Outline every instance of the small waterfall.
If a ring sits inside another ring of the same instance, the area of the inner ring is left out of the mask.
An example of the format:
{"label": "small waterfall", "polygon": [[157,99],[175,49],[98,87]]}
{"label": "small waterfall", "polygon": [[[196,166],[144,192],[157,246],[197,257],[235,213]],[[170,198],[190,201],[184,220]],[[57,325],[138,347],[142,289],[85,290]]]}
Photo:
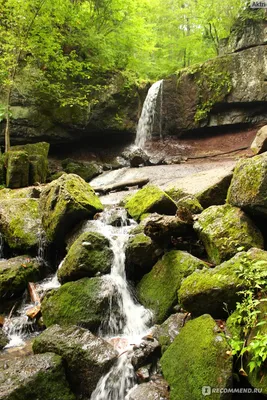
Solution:
{"label": "small waterfall", "polygon": [[[157,122],[159,134],[160,137],[162,137],[162,120],[161,122],[162,114],[162,105],[163,83],[163,79],[154,83],[150,88],[148,92],[147,96],[143,105],[142,112],[138,124],[135,142],[135,145],[143,149],[147,140],[147,139],[151,138],[156,121]],[[158,116],[157,113],[157,109],[160,111]],[[159,97],[160,104],[158,104],[158,99]]]}

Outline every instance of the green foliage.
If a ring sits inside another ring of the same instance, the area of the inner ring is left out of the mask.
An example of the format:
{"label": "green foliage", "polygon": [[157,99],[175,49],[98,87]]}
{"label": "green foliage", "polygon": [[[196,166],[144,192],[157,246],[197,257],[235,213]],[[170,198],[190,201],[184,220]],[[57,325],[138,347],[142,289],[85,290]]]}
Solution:
{"label": "green foliage", "polygon": [[248,359],[248,365],[250,373],[254,370],[259,370],[263,365],[267,357],[267,336],[257,332],[258,327],[265,325],[267,321],[258,319],[261,312],[261,306],[267,299],[263,298],[267,293],[267,271],[265,267],[267,262],[261,259],[251,263],[247,255],[246,255],[243,259],[237,271],[238,277],[242,279],[245,285],[248,289],[239,291],[239,293],[242,297],[242,301],[237,303],[236,310],[232,317],[231,323],[237,327],[241,328],[241,337],[237,334],[229,341],[232,348],[232,355],[238,355],[241,359],[241,372],[245,374],[243,367],[243,357],[245,354]]}

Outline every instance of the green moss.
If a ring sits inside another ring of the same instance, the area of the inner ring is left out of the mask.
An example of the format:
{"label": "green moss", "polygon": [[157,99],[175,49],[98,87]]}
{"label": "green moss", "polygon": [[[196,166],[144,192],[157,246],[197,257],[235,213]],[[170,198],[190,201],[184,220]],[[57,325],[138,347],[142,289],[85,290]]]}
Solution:
{"label": "green moss", "polygon": [[[170,395],[170,400],[183,400],[187,399],[196,400],[203,399],[202,388],[208,386],[219,388],[231,387],[232,365],[232,359],[226,353],[228,346],[224,335],[218,332],[215,321],[208,315],[204,315],[196,319],[188,322],[161,358],[161,364],[164,376],[168,382],[171,390]],[[212,399],[221,399],[221,394],[212,394]]]}
{"label": "green moss", "polygon": [[99,327],[108,309],[108,299],[103,294],[104,284],[101,278],[84,278],[74,282],[70,282],[63,285],[58,289],[52,291],[46,295],[42,303],[42,313],[45,325],[50,326],[54,324],[65,325],[79,325],[94,331]]}
{"label": "green moss", "polygon": [[263,248],[264,241],[260,231],[252,221],[247,217],[245,213],[238,208],[234,207],[229,205],[217,206],[212,206],[202,212],[198,220],[194,225],[194,227],[203,243],[207,252],[209,259],[212,263],[219,264],[223,261],[230,258],[237,253],[238,249],[241,245],[246,250],[253,247]]}
{"label": "green moss", "polygon": [[5,163],[7,170],[6,177],[6,181],[7,187],[14,188],[18,188],[28,186],[29,182],[29,160],[28,153],[24,151],[10,151],[5,154]]}
{"label": "green moss", "polygon": [[46,159],[48,156],[50,145],[49,143],[45,142],[38,142],[38,143],[13,146],[11,148],[12,151],[24,151],[28,153],[30,155],[40,155],[44,157]]}
{"label": "green moss", "polygon": [[156,212],[166,214],[175,214],[177,208],[175,204],[171,198],[164,192],[160,188],[150,185],[152,186],[147,186],[140,190],[135,194],[128,199],[125,205],[125,207],[128,212],[134,220],[138,220],[141,218],[142,214]]}
{"label": "green moss", "polygon": [[79,162],[71,159],[67,159],[62,161],[62,166],[65,172],[67,173],[71,173],[79,175],[82,178],[87,182],[91,180],[101,172],[100,168],[97,164],[93,162],[88,163]]}
{"label": "green moss", "polygon": [[162,323],[170,314],[174,305],[177,304],[177,291],[181,285],[182,279],[190,274],[198,268],[200,269],[206,266],[206,264],[200,260],[185,252],[175,250],[165,254],[161,260],[159,260],[150,272],[144,276],[137,287],[138,295],[140,302],[153,311],[155,316],[155,323]]}
{"label": "green moss", "polygon": [[165,189],[166,194],[168,194],[173,200],[173,201],[177,202],[184,197],[189,195],[189,194],[185,192],[181,189],[173,187],[172,187]]}
{"label": "green moss", "polygon": [[187,209],[193,214],[198,214],[202,212],[203,210],[203,208],[196,197],[192,195],[187,195],[189,196],[182,197],[177,203],[177,207],[179,211],[179,207],[182,207]]}
{"label": "green moss", "polygon": [[90,277],[95,276],[98,274],[102,274],[109,273],[113,260],[113,253],[109,246],[109,241],[102,234],[91,232],[84,232],[72,245],[69,250],[60,269],[59,268],[58,275],[59,281],[63,283],[76,280],[85,277]]}

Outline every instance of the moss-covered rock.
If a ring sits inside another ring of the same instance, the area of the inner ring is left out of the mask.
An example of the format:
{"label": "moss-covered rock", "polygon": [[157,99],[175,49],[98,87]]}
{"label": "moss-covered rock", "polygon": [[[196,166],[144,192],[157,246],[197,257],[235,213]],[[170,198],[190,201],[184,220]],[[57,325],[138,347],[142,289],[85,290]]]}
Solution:
{"label": "moss-covered rock", "polygon": [[179,211],[180,206],[181,207],[188,209],[192,214],[198,214],[202,212],[203,211],[203,207],[202,206],[196,197],[192,195],[188,195],[184,197],[182,197],[177,203],[177,207]]}
{"label": "moss-covered rock", "polygon": [[225,318],[227,311],[232,311],[236,308],[236,303],[240,298],[237,293],[247,286],[237,274],[241,265],[245,268],[249,268],[258,260],[264,261],[262,267],[265,271],[267,264],[267,252],[259,249],[251,249],[247,252],[241,252],[237,254],[231,259],[214,268],[204,269],[200,271],[196,271],[184,279],[178,292],[178,298],[181,305],[195,316],[207,313],[211,314],[215,318]]}
{"label": "moss-covered rock", "polygon": [[42,277],[42,268],[36,259],[32,259],[27,256],[20,256],[5,260],[0,260],[0,298],[5,299],[16,297],[22,294],[27,287],[28,282],[35,282]]}
{"label": "moss-covered rock", "polygon": [[247,211],[248,213],[260,215],[266,217],[267,215],[267,152],[249,159],[241,159],[238,163],[234,171],[233,178],[228,192],[227,199],[228,202],[233,205],[241,208]]}
{"label": "moss-covered rock", "polygon": [[[208,315],[204,315],[196,319],[188,322],[182,329],[180,333],[161,358],[161,364],[163,373],[170,386],[171,391],[170,396],[170,400],[183,400],[187,399],[194,400],[199,400],[203,398],[203,387],[219,388],[223,389],[232,387],[232,358],[226,353],[229,349],[225,336],[219,330],[214,320]],[[215,400],[223,398],[220,393],[212,393],[211,398]],[[231,399],[231,394],[222,396],[225,399]]]}
{"label": "moss-covered rock", "polygon": [[88,330],[76,326],[64,327],[57,325],[53,325],[34,340],[33,347],[34,353],[41,353],[52,352],[61,356],[65,363],[67,376],[74,393],[87,398],[91,395],[102,375],[105,375],[117,359],[118,354],[111,345],[102,339],[95,336]]}
{"label": "moss-covered rock", "polygon": [[6,183],[7,187],[12,188],[17,188],[24,187],[29,185],[29,166],[30,166],[28,153],[25,151],[10,151],[5,154],[5,162],[7,171],[6,174]]}
{"label": "moss-covered rock", "polygon": [[8,344],[9,340],[7,336],[4,331],[0,328],[0,350],[1,350]]}
{"label": "moss-covered rock", "polygon": [[221,206],[212,206],[205,210],[199,217],[197,221],[194,225],[194,228],[198,234],[204,245],[210,261],[215,264],[219,264],[223,261],[228,259],[238,252],[238,248],[241,246],[246,250],[253,247],[263,248],[264,241],[261,232],[245,213],[237,207],[233,207],[229,205],[225,205]]}
{"label": "moss-covered rock", "polygon": [[145,187],[129,198],[124,206],[132,218],[139,221],[142,214],[156,212],[160,214],[165,214],[170,215],[175,214],[177,207],[175,203],[166,193],[156,186],[151,185]]}
{"label": "moss-covered rock", "polygon": [[24,151],[28,153],[30,155],[38,155],[43,156],[46,160],[49,152],[50,144],[46,142],[38,142],[36,143],[30,143],[21,145],[13,146],[11,148],[12,151]]}
{"label": "moss-covered rock", "polygon": [[78,223],[84,219],[92,217],[95,213],[103,210],[103,206],[90,185],[77,175],[73,174],[64,174],[61,177],[47,185],[43,191],[40,200],[40,208],[42,215],[42,222],[49,241],[57,241],[62,242],[68,232],[72,229],[74,225]]}
{"label": "moss-covered rock", "polygon": [[181,199],[189,195],[186,191],[178,187],[167,187],[165,191],[166,194],[171,197],[174,202],[178,202]]}
{"label": "moss-covered rock", "polygon": [[39,399],[56,400],[75,400],[75,396],[70,390],[65,374],[64,368],[61,357],[52,353],[47,353],[45,354],[35,355],[22,358],[15,358],[8,360],[4,359],[0,361],[0,374],[1,400],[35,400]]}
{"label": "moss-covered rock", "polygon": [[78,237],[78,238],[71,246],[65,258],[61,267],[58,271],[58,278],[61,283],[64,283],[70,281],[74,281],[84,277],[92,277],[101,274],[105,274],[110,272],[111,267],[113,260],[113,253],[109,246],[109,240],[100,234],[93,232],[85,232]]}
{"label": "moss-covered rock", "polygon": [[128,279],[136,281],[140,280],[143,276],[145,274],[150,271],[153,266],[161,255],[163,251],[157,244],[152,241],[150,237],[146,236],[143,232],[130,237],[128,242],[126,246],[126,252],[125,250],[126,258],[126,274]]}
{"label": "moss-covered rock", "polygon": [[88,182],[98,175],[102,172],[102,167],[94,162],[82,162],[70,159],[66,159],[62,161],[62,165],[63,169],[66,173],[72,173],[78,175],[86,181]]}
{"label": "moss-covered rock", "polygon": [[42,302],[42,312],[44,324],[48,327],[54,324],[65,325],[78,325],[89,329],[95,331],[98,329],[108,309],[109,305],[108,292],[107,294],[105,283],[102,278],[84,278],[74,282],[69,282],[61,286],[59,289],[53,290],[46,295]]}
{"label": "moss-covered rock", "polygon": [[9,199],[0,199],[0,229],[4,239],[10,248],[25,252],[26,251],[36,248],[39,242],[39,235],[42,226],[41,223],[39,209],[39,200],[32,198],[11,198]]}
{"label": "moss-covered rock", "polygon": [[182,279],[191,274],[197,269],[201,269],[207,265],[200,260],[186,252],[173,250],[173,251],[166,253],[161,260],[159,260],[149,273],[145,275],[137,286],[138,296],[140,301],[145,307],[149,308],[153,311],[156,323],[161,323],[169,316],[175,304],[177,304],[177,291],[181,285]]}

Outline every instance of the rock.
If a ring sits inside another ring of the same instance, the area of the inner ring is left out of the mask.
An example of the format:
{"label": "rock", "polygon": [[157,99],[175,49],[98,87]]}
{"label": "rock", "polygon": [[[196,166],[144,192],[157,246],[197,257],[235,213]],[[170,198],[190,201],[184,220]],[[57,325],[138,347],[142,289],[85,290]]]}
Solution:
{"label": "rock", "polygon": [[138,281],[143,277],[143,275],[150,271],[153,266],[161,255],[162,255],[163,251],[158,245],[151,240],[151,238],[142,233],[140,233],[130,237],[125,249],[126,259],[126,275],[129,280]]}
{"label": "rock", "polygon": [[176,313],[178,314],[173,314],[165,321],[161,325],[157,326],[154,327],[152,331],[153,336],[158,340],[161,346],[162,355],[164,353],[174,340],[176,336],[180,333],[180,331],[187,321],[191,319],[190,315],[187,313]]}
{"label": "rock", "polygon": [[251,150],[252,150],[254,154],[259,154],[264,152],[267,151],[267,125],[265,125],[258,131],[251,145]]}
{"label": "rock", "polygon": [[181,198],[177,203],[177,206],[178,212],[180,207],[186,208],[192,214],[198,214],[202,212],[203,211],[203,207],[202,206],[196,197],[192,195],[188,195],[186,196]]}
{"label": "rock", "polygon": [[0,328],[0,350],[2,350],[9,342],[9,340],[7,336],[4,331]]}
{"label": "rock", "polygon": [[48,353],[40,355],[35,355],[22,358],[15,358],[8,360],[0,360],[0,385],[1,387],[0,400],[17,400],[32,399],[63,400],[75,400],[74,394],[70,391],[68,383],[66,380],[64,368],[61,357],[58,356],[52,353]]}
{"label": "rock", "polygon": [[[224,389],[232,387],[232,358],[226,354],[229,348],[225,335],[221,333],[214,320],[208,315],[204,315],[196,319],[188,322],[182,329],[180,333],[163,355],[161,359],[161,363],[163,374],[170,386],[170,398],[177,400],[186,400],[184,399],[198,400],[202,398],[203,394],[203,387],[219,388]],[[213,400],[222,398],[220,393],[211,395]],[[231,394],[224,394],[224,399],[231,399]]]}
{"label": "rock", "polygon": [[156,339],[152,337],[153,338],[143,338],[142,342],[138,345],[134,345],[133,351],[131,355],[131,362],[134,367],[136,370],[145,365],[150,363],[155,364],[160,356],[160,347],[159,343]]}
{"label": "rock", "polygon": [[69,281],[74,281],[84,277],[91,277],[109,273],[113,262],[113,253],[109,246],[109,240],[100,234],[93,232],[85,232],[79,236],[71,246],[64,260],[62,265],[57,274],[58,278],[61,283],[65,283]]}
{"label": "rock", "polygon": [[36,259],[32,259],[25,255],[16,257],[6,260],[0,260],[0,298],[7,299],[20,296],[27,287],[28,282],[35,282],[41,279],[43,275],[42,267]]}
{"label": "rock", "polygon": [[44,297],[41,307],[44,323],[48,327],[54,324],[65,325],[76,325],[81,326],[96,332],[105,316],[109,307],[109,300],[105,282],[102,278],[97,277],[95,278],[84,278],[74,282],[69,282],[61,286],[59,289],[53,290]]}
{"label": "rock", "polygon": [[240,207],[249,213],[259,215],[265,217],[267,216],[267,200],[266,196],[267,178],[267,152],[249,159],[241,159],[236,166],[228,193],[227,197],[227,201],[234,206]]}
{"label": "rock", "polygon": [[29,185],[29,159],[27,151],[10,151],[5,155],[7,172],[6,173],[6,183],[7,187],[12,188],[17,188],[24,187]]}
{"label": "rock", "polygon": [[166,194],[167,194],[171,197],[174,202],[178,202],[181,199],[189,195],[188,193],[178,187],[167,187],[165,190]]}
{"label": "rock", "polygon": [[134,168],[143,165],[148,165],[149,163],[149,157],[143,149],[139,148],[129,148],[122,153],[122,157],[130,163],[130,167]]}
{"label": "rock", "polygon": [[77,224],[84,219],[92,217],[96,213],[103,210],[103,206],[91,187],[91,186],[78,176],[74,174],[65,174],[56,180],[48,184],[42,192],[40,200],[40,208],[42,216],[42,223],[47,236],[48,241],[57,241],[62,242],[67,233]]}
{"label": "rock", "polygon": [[181,285],[182,279],[189,275],[197,269],[202,269],[207,265],[200,260],[186,252],[173,250],[165,254],[161,260],[159,260],[149,273],[144,276],[137,287],[138,296],[140,301],[145,307],[149,308],[153,311],[156,324],[157,323],[162,323],[170,314],[173,308],[177,303],[177,291]]}
{"label": "rock", "polygon": [[225,318],[227,312],[226,307],[231,313],[236,307],[236,302],[240,300],[239,292],[247,287],[244,281],[239,277],[238,272],[241,266],[247,269],[253,268],[254,262],[261,260],[263,263],[262,267],[265,271],[267,264],[267,252],[259,249],[251,249],[247,252],[241,252],[237,254],[231,259],[214,268],[204,269],[200,271],[196,271],[182,281],[181,287],[178,290],[178,299],[183,308],[192,313],[194,317],[207,313],[211,315],[215,318]]}
{"label": "rock", "polygon": [[95,388],[101,376],[107,373],[117,359],[118,354],[111,345],[102,339],[95,336],[88,330],[74,326],[67,327],[63,328],[58,325],[53,325],[46,330],[34,340],[33,347],[34,353],[41,353],[52,352],[61,356],[66,365],[66,372],[71,388],[75,394],[88,398]]}
{"label": "rock", "polygon": [[70,159],[66,159],[62,161],[62,165],[63,169],[66,173],[70,173],[75,174],[79,176],[87,182],[91,180],[95,177],[102,173],[102,167],[94,162],[82,162]]}
{"label": "rock", "polygon": [[38,248],[40,237],[40,233],[42,230],[39,208],[39,200],[34,198],[20,197],[14,199],[12,194],[9,196],[6,192],[6,199],[4,198],[5,194],[2,195],[0,190],[0,229],[5,242],[6,242],[11,249],[15,249],[23,252]]}
{"label": "rock", "polygon": [[156,212],[160,214],[165,214],[170,215],[175,214],[177,207],[175,203],[166,193],[156,186],[150,185],[140,190],[128,199],[125,205],[126,209],[132,218],[136,220],[140,220],[142,214]]}
{"label": "rock", "polygon": [[193,222],[184,221],[177,216],[164,216],[156,214],[152,214],[147,220],[145,225],[144,230],[145,235],[149,236],[152,240],[163,246],[167,246],[171,243],[173,238],[190,235],[193,233],[192,224]]}
{"label": "rock", "polygon": [[263,248],[264,243],[262,235],[260,231],[243,211],[228,204],[229,205],[217,206],[212,206],[201,213],[194,227],[204,245],[211,263],[220,264],[221,262],[230,258],[238,252],[238,248],[243,247],[245,251],[252,247]]}
{"label": "rock", "polygon": [[169,400],[169,392],[168,383],[160,376],[153,376],[151,381],[147,383],[143,383],[139,385],[134,386],[129,392],[124,400]]}

